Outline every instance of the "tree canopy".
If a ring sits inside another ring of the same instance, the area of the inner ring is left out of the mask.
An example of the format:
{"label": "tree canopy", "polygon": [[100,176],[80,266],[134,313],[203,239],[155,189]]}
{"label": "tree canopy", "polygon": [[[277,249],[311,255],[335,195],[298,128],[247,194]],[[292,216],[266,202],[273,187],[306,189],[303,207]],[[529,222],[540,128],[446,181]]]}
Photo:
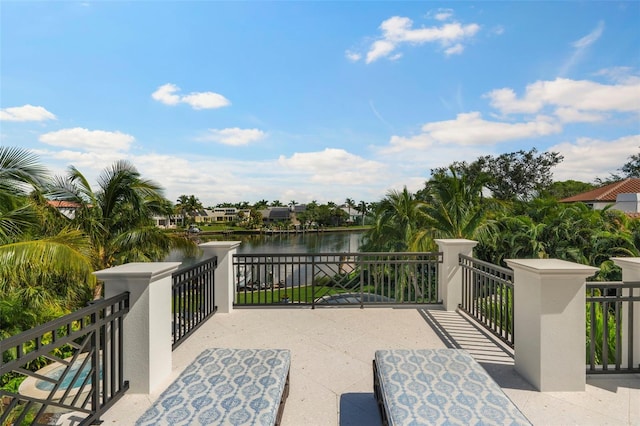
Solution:
{"label": "tree canopy", "polygon": [[555,152],[545,152],[538,155],[536,147],[528,151],[521,150],[516,152],[505,153],[495,157],[489,155],[480,157],[472,163],[460,162],[454,162],[451,166],[444,168],[437,168],[432,170],[432,175],[446,173],[449,168],[455,170],[457,174],[466,176],[468,180],[479,180],[483,182],[484,187],[490,190],[493,197],[499,200],[510,201],[518,200],[525,201],[530,201],[549,187],[552,183],[552,168],[563,160],[563,156]]}
{"label": "tree canopy", "polygon": [[[66,176],[56,178],[50,190],[55,199],[76,203],[79,207],[70,223],[84,233],[90,240],[92,251],[91,255],[94,268],[98,270],[129,262],[159,261],[165,257],[171,249],[177,247],[187,250],[195,250],[195,245],[187,239],[179,235],[164,232],[154,225],[152,215],[165,215],[171,213],[171,204],[164,196],[161,187],[153,181],[143,178],[134,166],[128,161],[119,161],[103,170],[99,176],[97,189],[93,189],[84,175],[71,165]],[[96,286],[95,297],[99,297],[102,288]]]}

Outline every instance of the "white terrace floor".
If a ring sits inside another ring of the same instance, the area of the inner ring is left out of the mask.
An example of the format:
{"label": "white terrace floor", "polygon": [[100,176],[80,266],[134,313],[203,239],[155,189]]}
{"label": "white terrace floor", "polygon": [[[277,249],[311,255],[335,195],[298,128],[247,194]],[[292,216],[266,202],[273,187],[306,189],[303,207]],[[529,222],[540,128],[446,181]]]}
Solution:
{"label": "white terrace floor", "polygon": [[[167,385],[204,349],[216,347],[239,348],[285,348],[291,350],[291,387],[284,411],[282,426],[325,425],[369,425],[376,426],[381,424],[373,394],[371,364],[375,350],[389,348],[428,348],[459,347],[469,350],[534,425],[640,425],[640,376],[600,376],[587,378],[586,392],[537,392],[513,370],[513,358],[457,313],[433,309],[426,310],[379,308],[325,308],[321,309],[237,309],[231,314],[216,314],[173,353],[173,373]],[[127,394],[103,416],[104,425],[132,425],[159,395],[159,391],[149,396]]]}

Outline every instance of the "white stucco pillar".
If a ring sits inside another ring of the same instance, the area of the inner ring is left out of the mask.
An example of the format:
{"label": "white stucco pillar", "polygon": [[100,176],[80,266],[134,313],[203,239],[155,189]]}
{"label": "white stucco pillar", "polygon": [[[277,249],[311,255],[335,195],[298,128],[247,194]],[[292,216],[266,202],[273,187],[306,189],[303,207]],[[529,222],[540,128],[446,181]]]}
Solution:
{"label": "white stucco pillar", "polygon": [[459,262],[459,254],[472,256],[473,248],[477,245],[477,241],[465,239],[435,239],[439,249],[443,254],[443,262],[440,266],[438,274],[438,278],[439,294],[443,301],[444,308],[448,311],[455,311],[462,300],[462,271]]}
{"label": "white stucco pillar", "polygon": [[515,344],[515,370],[540,391],[584,391],[586,382],[585,293],[585,279],[597,272],[598,268],[556,259],[520,259],[506,261],[507,265],[514,270],[514,322]]}
{"label": "white stucco pillar", "polygon": [[242,241],[213,241],[205,243],[199,245],[206,257],[212,257],[217,256],[218,260],[217,267],[215,273],[215,303],[218,308],[217,313],[228,313],[232,312],[235,292],[234,272],[233,263],[233,256],[236,252],[238,247]]}
{"label": "white stucco pillar", "polygon": [[172,284],[171,273],[179,268],[180,262],[160,262],[158,263],[130,263],[95,272],[95,276],[104,282],[105,298],[116,296],[126,291],[130,292],[130,305],[129,312],[124,319],[124,379],[129,381],[129,393],[149,394],[171,374],[172,364],[171,290]]}
{"label": "white stucco pillar", "polygon": [[[632,328],[635,334],[633,341],[633,356],[632,365],[637,367],[640,362],[640,302],[625,302],[622,305],[622,365],[623,369],[629,367],[629,346],[628,342],[629,330],[629,316],[631,303],[633,303],[633,311],[634,311]],[[622,269],[622,278],[623,282],[640,282],[640,258],[611,258],[615,264]],[[640,295],[640,289],[623,290],[623,296],[636,296]]]}

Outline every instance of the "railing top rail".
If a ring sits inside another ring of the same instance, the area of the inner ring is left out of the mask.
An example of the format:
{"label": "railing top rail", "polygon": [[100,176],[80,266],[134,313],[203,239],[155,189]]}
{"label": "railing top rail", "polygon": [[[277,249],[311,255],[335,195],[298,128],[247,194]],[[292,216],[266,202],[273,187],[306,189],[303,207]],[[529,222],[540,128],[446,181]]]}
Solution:
{"label": "railing top rail", "polygon": [[116,304],[124,300],[128,300],[129,292],[124,292],[119,295],[106,299],[93,302],[88,306],[57,319],[48,322],[24,331],[19,334],[7,338],[2,340],[2,346],[6,348],[14,347],[23,343],[41,336],[46,333],[54,331],[61,327],[65,326],[72,322],[79,320],[95,312]]}
{"label": "railing top rail", "polygon": [[182,274],[187,273],[200,267],[209,263],[214,262],[217,264],[217,256],[213,256],[215,257],[208,258],[198,262],[192,265],[187,266],[183,268],[179,269],[172,273],[172,276],[176,276]]}
{"label": "railing top rail", "polygon": [[513,271],[512,269],[493,264],[492,263],[480,260],[473,257],[462,254],[459,254],[459,259],[460,261],[464,260],[472,262],[475,266],[479,265],[485,267],[490,268],[496,272],[508,275],[512,275]]}
{"label": "railing top rail", "polygon": [[640,288],[640,281],[610,281],[608,282],[590,281],[586,283],[587,289],[592,288]]}
{"label": "railing top rail", "polygon": [[441,258],[443,253],[441,252],[330,252],[306,253],[300,252],[302,253],[262,253],[240,254],[234,254],[233,258],[278,257],[332,257],[348,256],[355,257],[376,256],[405,257],[409,256],[414,257],[436,257]]}

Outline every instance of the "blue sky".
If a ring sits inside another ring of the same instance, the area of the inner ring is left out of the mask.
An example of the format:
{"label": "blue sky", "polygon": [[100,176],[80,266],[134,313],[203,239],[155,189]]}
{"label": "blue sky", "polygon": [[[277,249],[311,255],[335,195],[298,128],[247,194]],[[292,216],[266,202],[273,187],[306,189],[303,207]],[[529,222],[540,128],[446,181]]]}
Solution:
{"label": "blue sky", "polygon": [[559,151],[565,159],[555,170],[555,179],[592,181],[616,171],[640,148],[640,2],[205,2],[122,1],[112,2],[0,2],[0,144],[32,149],[55,174],[73,164],[91,179],[118,159],[130,159],[143,175],[160,183],[172,201],[182,194],[195,194],[206,206],[224,202],[271,200],[309,202],[380,200],[389,189],[421,189],[432,168],[522,149]]}

